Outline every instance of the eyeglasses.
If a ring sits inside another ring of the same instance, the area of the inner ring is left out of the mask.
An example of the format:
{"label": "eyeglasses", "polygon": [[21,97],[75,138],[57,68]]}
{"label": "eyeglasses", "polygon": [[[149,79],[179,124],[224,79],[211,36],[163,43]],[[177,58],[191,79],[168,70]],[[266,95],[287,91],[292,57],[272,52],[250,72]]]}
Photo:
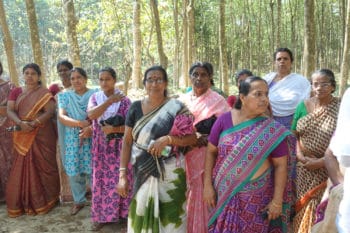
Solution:
{"label": "eyeglasses", "polygon": [[195,72],[191,74],[191,78],[199,78],[200,77],[207,78],[210,76],[206,73],[201,73]]}
{"label": "eyeglasses", "polygon": [[329,82],[323,82],[319,83],[315,82],[316,83],[312,83],[312,86],[315,88],[319,87],[324,88],[331,86],[331,83]]}
{"label": "eyeglasses", "polygon": [[146,79],[146,82],[149,84],[154,84],[152,83],[161,84],[165,82],[165,80],[163,79]]}

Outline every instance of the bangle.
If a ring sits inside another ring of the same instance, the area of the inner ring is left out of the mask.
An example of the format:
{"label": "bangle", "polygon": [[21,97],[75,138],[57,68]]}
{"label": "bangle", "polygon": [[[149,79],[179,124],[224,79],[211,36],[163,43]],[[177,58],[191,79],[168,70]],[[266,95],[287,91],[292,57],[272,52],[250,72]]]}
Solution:
{"label": "bangle", "polygon": [[167,135],[168,141],[169,141],[169,145],[172,145],[173,142],[171,136]]}
{"label": "bangle", "polygon": [[119,169],[120,173],[122,171],[127,171],[127,168],[123,167],[120,167]]}
{"label": "bangle", "polygon": [[278,208],[282,207],[282,204],[279,204],[275,203],[272,199],[271,203],[272,205]]}
{"label": "bangle", "polygon": [[40,126],[42,124],[40,120],[37,118],[34,120],[38,123],[39,123]]}

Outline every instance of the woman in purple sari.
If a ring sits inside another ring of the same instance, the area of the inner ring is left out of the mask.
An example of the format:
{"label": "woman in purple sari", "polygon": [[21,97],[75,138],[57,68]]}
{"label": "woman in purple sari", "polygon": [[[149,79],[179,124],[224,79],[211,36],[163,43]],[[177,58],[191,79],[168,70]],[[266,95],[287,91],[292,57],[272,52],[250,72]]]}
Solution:
{"label": "woman in purple sari", "polygon": [[205,164],[205,169],[203,199],[210,209],[209,224],[209,232],[261,232],[287,232],[289,227],[291,204],[293,199],[291,182],[292,174],[287,171],[293,171],[293,156],[291,141],[292,134],[282,125],[271,118],[267,118],[264,114],[269,104],[267,83],[259,77],[251,76],[241,83],[239,90],[239,97],[234,109],[218,118],[214,125],[210,134]]}

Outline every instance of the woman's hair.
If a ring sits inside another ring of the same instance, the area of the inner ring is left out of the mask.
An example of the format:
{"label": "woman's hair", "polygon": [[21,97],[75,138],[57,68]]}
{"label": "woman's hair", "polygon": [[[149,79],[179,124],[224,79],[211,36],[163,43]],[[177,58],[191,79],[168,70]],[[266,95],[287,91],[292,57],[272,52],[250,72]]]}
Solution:
{"label": "woman's hair", "polygon": [[107,72],[112,76],[115,81],[116,79],[116,73],[114,69],[110,67],[105,67],[99,70],[99,74],[103,72]]}
{"label": "woman's hair", "polygon": [[213,75],[213,67],[211,63],[207,62],[202,62],[196,61],[198,62],[193,63],[190,68],[189,71],[189,75],[192,75],[194,69],[198,67],[206,69],[206,70],[208,73],[211,79]]}
{"label": "woman's hair", "polygon": [[77,72],[81,75],[86,79],[88,79],[86,72],[83,68],[79,67],[75,67],[71,70],[71,74],[73,72]]}
{"label": "woman's hair", "polygon": [[[167,84],[168,82],[168,76],[166,70],[161,66],[152,66],[146,70],[144,74],[143,83],[143,85],[146,85],[147,74],[151,71],[160,71],[163,75],[163,79]],[[165,89],[164,92],[164,96],[166,97],[168,93],[167,94],[167,89]]]}
{"label": "woman's hair", "polygon": [[[336,79],[334,73],[329,69],[321,69],[316,71],[311,75],[318,74],[324,76],[328,78],[333,88],[335,89],[331,92],[333,93],[335,91],[336,87]],[[312,83],[312,78],[311,81]]]}
{"label": "woman's hair", "polygon": [[277,53],[280,52],[287,52],[289,55],[292,63],[294,60],[293,54],[291,50],[287,48],[277,48],[273,55],[274,60],[276,60]]}
{"label": "woman's hair", "polygon": [[2,75],[3,71],[3,67],[1,61],[0,63],[0,75]]}
{"label": "woman's hair", "polygon": [[249,70],[247,69],[243,69],[239,71],[235,74],[235,79],[237,83],[238,79],[241,75],[247,75],[249,78],[249,76],[253,76],[253,73]]}
{"label": "woman's hair", "polygon": [[[240,83],[239,90],[239,94],[243,94],[241,95],[246,96],[249,94],[251,86],[252,83],[258,81],[263,81],[267,86],[267,82],[263,79],[261,77],[255,76],[251,76],[246,79],[241,81]],[[237,109],[241,109],[242,107],[242,102],[240,98],[238,98],[235,104],[234,108]]]}
{"label": "woman's hair", "polygon": [[64,66],[68,68],[69,70],[73,69],[73,64],[67,60],[61,60],[61,61],[57,63],[56,68],[58,70],[60,66]]}
{"label": "woman's hair", "polygon": [[31,68],[35,70],[39,77],[41,76],[41,70],[39,66],[40,65],[38,65],[34,63],[28,63],[30,64],[26,64],[23,68],[22,71],[23,75],[26,69],[27,70],[29,68]]}
{"label": "woman's hair", "polygon": [[40,65],[38,65],[35,63],[30,63],[26,64],[23,68],[22,71],[23,75],[25,71],[30,68],[34,69],[36,73],[37,73],[39,77],[38,84],[41,85],[41,83],[42,83],[40,79],[41,75],[41,70],[39,66]]}

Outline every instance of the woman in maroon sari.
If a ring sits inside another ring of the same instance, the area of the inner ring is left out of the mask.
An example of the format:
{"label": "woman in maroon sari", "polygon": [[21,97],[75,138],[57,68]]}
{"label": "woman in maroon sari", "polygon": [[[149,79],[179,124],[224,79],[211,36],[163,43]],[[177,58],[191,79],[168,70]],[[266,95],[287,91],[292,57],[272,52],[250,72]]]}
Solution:
{"label": "woman in maroon sari", "polygon": [[52,96],[48,90],[41,86],[40,78],[41,72],[38,64],[30,63],[23,67],[23,74],[25,81],[25,86],[13,89],[10,94],[8,100],[7,111],[9,118],[15,122],[17,129],[13,134],[14,154],[14,160],[7,185],[6,196],[7,209],[9,217],[17,217],[25,213],[31,215],[47,213],[57,203],[59,195],[59,179],[56,158],[56,136],[52,119],[55,111],[55,106]]}
{"label": "woman in maroon sari", "polygon": [[0,202],[4,201],[6,185],[9,173],[11,166],[13,156],[12,155],[12,142],[11,133],[5,129],[11,126],[11,122],[7,116],[6,106],[7,104],[7,99],[9,92],[15,87],[11,82],[3,80],[1,76],[3,72],[3,67],[0,61],[0,139],[1,137],[0,144]]}

